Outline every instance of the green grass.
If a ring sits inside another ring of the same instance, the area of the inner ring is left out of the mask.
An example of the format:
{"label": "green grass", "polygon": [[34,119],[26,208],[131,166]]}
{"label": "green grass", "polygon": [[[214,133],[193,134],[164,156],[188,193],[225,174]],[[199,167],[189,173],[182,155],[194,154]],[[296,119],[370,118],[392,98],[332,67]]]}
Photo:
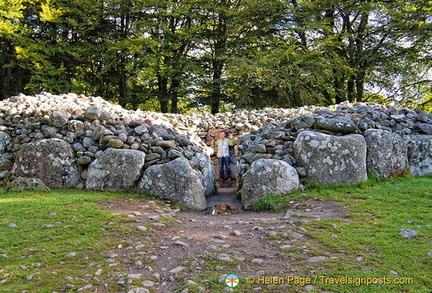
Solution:
{"label": "green grass", "polygon": [[[310,271],[315,269],[302,262],[295,268],[299,277],[319,277],[313,292],[432,292],[432,257],[428,255],[432,248],[432,177],[419,178],[407,177],[394,180],[374,180],[351,186],[316,186],[285,196],[271,196],[262,201],[260,209],[283,210],[292,207],[292,201],[298,202],[308,198],[315,198],[338,201],[349,209],[347,218],[336,220],[315,221],[302,225],[310,237],[308,248],[313,255],[334,256],[325,263],[325,271]],[[65,291],[65,284],[74,285],[72,292],[88,284],[93,284],[92,292],[102,292],[101,284],[109,283],[109,293],[125,290],[116,284],[118,278],[112,274],[122,270],[118,267],[114,268],[106,260],[106,251],[117,246],[124,235],[132,232],[126,223],[132,219],[112,215],[110,211],[99,206],[97,201],[113,202],[117,199],[132,196],[127,193],[118,193],[65,190],[54,190],[50,193],[26,192],[18,193],[0,192],[0,255],[8,255],[0,258],[0,292],[42,292]],[[361,285],[351,284],[322,284],[320,276],[339,278],[380,278],[384,281],[393,281],[397,278],[407,278],[412,284]],[[212,258],[207,261],[203,275],[193,277],[197,283],[218,292],[225,288],[225,284],[217,284],[217,279],[222,272],[213,270],[221,263]],[[301,285],[264,287],[264,292],[303,292]],[[402,228],[416,230],[418,235],[412,238],[403,238],[399,233]],[[235,289],[236,292],[250,292],[257,286],[244,283]],[[103,272],[95,281],[90,277],[100,268]],[[242,263],[235,261],[227,267],[233,270]],[[288,250],[284,252],[295,258],[295,252]],[[65,256],[72,252],[77,254],[72,259]],[[196,288],[191,288],[190,292],[198,292]],[[398,272],[396,277],[391,271]],[[17,227],[10,227],[13,222]],[[359,256],[365,260],[358,261]]]}
{"label": "green grass", "polygon": [[[94,274],[98,269],[102,269],[104,273],[100,278],[108,278],[109,267],[106,263],[101,252],[112,245],[113,240],[104,238],[104,229],[121,231],[120,220],[109,212],[98,207],[95,202],[103,200],[113,200],[117,198],[127,196],[125,193],[109,193],[69,190],[54,190],[50,193],[26,192],[19,193],[7,192],[0,193],[0,254],[8,256],[0,258],[0,292],[20,292],[24,290],[31,292],[47,292],[60,291],[65,284],[69,283],[77,289],[88,284],[86,274]],[[76,253],[75,257],[65,257],[70,253]]]}
{"label": "green grass", "polygon": [[[329,251],[339,258],[328,262],[326,271],[319,272],[319,275],[330,277],[373,278],[384,278],[380,281],[395,283],[395,278],[410,278],[406,281],[414,284],[398,285],[394,284],[376,285],[351,285],[323,284],[319,282],[315,291],[328,290],[335,292],[432,292],[432,257],[428,255],[432,248],[432,177],[426,177],[420,178],[406,177],[393,180],[373,180],[352,186],[315,186],[303,192],[298,192],[291,195],[277,197],[271,196],[258,203],[255,207],[266,206],[274,210],[291,207],[290,201],[298,199],[301,195],[310,198],[315,198],[339,201],[350,209],[347,220],[314,221],[304,226],[309,230],[308,234],[315,240],[324,245]],[[399,233],[402,228],[415,230],[419,234],[412,238],[403,238]],[[364,261],[358,261],[357,257],[363,257]],[[394,276],[391,271],[397,272]]]}

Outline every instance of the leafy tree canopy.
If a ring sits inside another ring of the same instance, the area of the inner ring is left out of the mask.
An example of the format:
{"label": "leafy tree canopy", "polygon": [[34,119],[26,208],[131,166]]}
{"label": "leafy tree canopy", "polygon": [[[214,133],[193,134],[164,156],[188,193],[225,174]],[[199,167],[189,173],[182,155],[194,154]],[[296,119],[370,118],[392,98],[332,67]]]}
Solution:
{"label": "leafy tree canopy", "polygon": [[375,98],[428,110],[431,106],[431,61],[432,1],[422,0],[388,1],[366,0],[344,1],[336,0],[84,0],[7,0],[0,3],[0,99],[22,92],[31,94],[46,90],[54,93],[71,92],[102,96],[129,108],[148,108],[164,112],[183,112],[193,108],[207,108],[214,114],[224,108],[296,107],[307,104],[330,104],[345,101],[368,101]]}

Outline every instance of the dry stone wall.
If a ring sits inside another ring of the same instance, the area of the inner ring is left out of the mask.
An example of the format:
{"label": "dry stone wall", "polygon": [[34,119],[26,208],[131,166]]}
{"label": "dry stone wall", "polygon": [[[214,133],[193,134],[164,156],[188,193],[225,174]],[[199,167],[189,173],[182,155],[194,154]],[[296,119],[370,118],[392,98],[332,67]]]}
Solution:
{"label": "dry stone wall", "polygon": [[384,178],[392,178],[409,174],[417,176],[432,175],[432,115],[418,110],[400,109],[393,107],[367,103],[345,103],[327,108],[320,108],[311,113],[306,113],[279,123],[270,123],[260,130],[241,136],[238,151],[238,187],[241,192],[254,163],[261,159],[274,159],[284,161],[295,168],[299,177],[321,184],[350,184],[359,182],[367,179],[367,174],[373,172]]}
{"label": "dry stone wall", "polygon": [[69,187],[108,190],[132,189],[157,194],[161,197],[181,202],[193,209],[202,209],[206,198],[215,192],[215,171],[209,156],[214,152],[210,147],[210,136],[223,129],[233,132],[238,139],[238,145],[234,148],[238,189],[249,206],[269,190],[273,193],[287,193],[288,188],[278,189],[282,184],[259,192],[252,185],[268,187],[273,178],[283,178],[296,183],[296,176],[325,184],[344,184],[356,182],[366,179],[367,173],[373,171],[386,178],[412,173],[417,176],[432,175],[432,115],[423,112],[368,103],[343,104],[327,107],[308,106],[296,109],[264,109],[232,113],[184,115],[125,110],[100,98],[73,94],[53,95],[46,92],[33,96],[19,95],[0,102],[0,178],[11,181],[17,178],[39,178],[49,187]]}

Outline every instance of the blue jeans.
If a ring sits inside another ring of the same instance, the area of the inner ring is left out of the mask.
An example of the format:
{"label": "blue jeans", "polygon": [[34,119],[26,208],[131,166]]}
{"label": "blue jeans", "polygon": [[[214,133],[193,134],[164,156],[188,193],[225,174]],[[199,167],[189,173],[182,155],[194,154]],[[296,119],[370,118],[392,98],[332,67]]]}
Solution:
{"label": "blue jeans", "polygon": [[[223,179],[231,179],[230,161],[230,157],[221,157],[217,159],[219,159],[220,173],[220,178]],[[227,175],[225,178],[225,168],[226,170]]]}

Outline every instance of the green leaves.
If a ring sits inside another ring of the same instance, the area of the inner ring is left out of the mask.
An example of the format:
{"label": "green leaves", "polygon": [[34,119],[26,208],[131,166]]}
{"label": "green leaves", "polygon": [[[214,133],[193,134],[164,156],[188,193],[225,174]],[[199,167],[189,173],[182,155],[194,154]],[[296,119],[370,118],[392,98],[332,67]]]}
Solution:
{"label": "green leaves", "polygon": [[430,91],[431,43],[430,39],[432,2],[423,0],[395,1],[347,1],[223,0],[103,0],[41,0],[35,1],[10,0],[0,3],[0,83],[4,85],[0,92],[0,99],[19,92],[34,93],[44,90],[56,93],[71,91],[92,95],[100,95],[130,108],[145,107],[149,104],[159,103],[158,111],[179,112],[179,104],[209,105],[215,114],[224,103],[237,107],[293,107],[308,104],[330,104],[344,100],[359,101],[381,90],[389,98],[406,104],[423,102]]}

